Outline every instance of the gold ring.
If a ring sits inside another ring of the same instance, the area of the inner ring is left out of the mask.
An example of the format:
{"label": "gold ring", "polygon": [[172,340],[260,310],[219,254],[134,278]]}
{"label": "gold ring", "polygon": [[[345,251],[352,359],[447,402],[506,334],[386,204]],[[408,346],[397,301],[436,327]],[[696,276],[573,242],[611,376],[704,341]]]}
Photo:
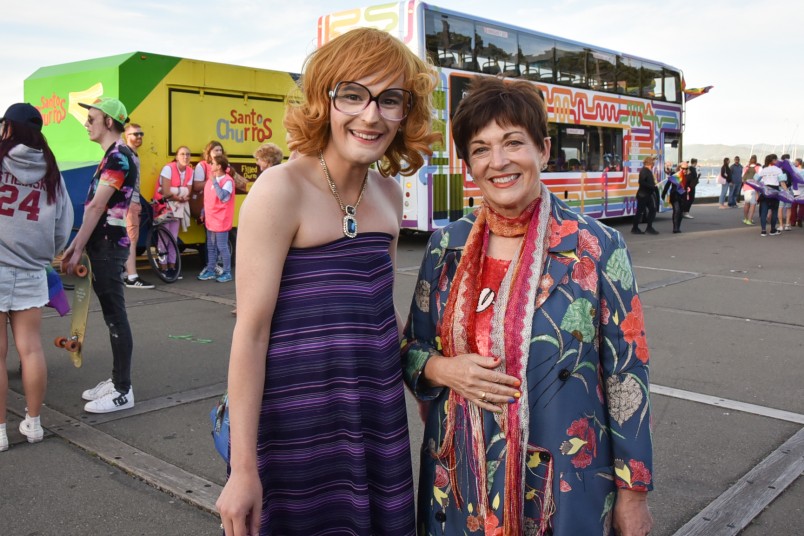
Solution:
{"label": "gold ring", "polygon": [[481,392],[481,395],[479,400],[482,402],[486,402],[486,392]]}

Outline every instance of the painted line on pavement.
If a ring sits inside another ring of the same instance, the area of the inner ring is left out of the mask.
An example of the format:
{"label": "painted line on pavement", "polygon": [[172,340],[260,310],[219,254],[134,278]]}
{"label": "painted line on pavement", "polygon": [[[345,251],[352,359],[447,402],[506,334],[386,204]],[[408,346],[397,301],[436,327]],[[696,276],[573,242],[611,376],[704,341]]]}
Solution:
{"label": "painted line on pavement", "polygon": [[757,415],[795,423],[804,425],[804,415],[788,411],[771,408],[724,398],[654,384],[650,384],[651,393],[705,404]]}
{"label": "painted line on pavement", "polygon": [[708,277],[741,281],[747,279],[751,282],[758,283],[766,283],[780,285],[800,287],[803,285],[796,281],[791,282],[760,279],[750,277],[751,273],[746,273],[735,271],[735,273],[739,273],[742,275],[727,275],[711,273],[703,273],[680,270],[661,268],[646,266],[634,265],[633,268],[638,269],[693,275],[703,277]]}
{"label": "painted line on pavement", "polygon": [[789,329],[804,330],[804,325],[789,322],[760,319],[745,318],[744,316],[738,316],[710,311],[697,311],[657,305],[648,305],[643,303],[643,310],[654,309],[666,311],[684,315],[715,317],[722,319],[735,320],[742,322],[749,322],[762,326],[783,327]]}
{"label": "painted line on pavement", "polygon": [[738,534],[793,482],[804,472],[804,427],[741,478],[736,483],[707,506],[677,531],[673,536],[733,536]]}

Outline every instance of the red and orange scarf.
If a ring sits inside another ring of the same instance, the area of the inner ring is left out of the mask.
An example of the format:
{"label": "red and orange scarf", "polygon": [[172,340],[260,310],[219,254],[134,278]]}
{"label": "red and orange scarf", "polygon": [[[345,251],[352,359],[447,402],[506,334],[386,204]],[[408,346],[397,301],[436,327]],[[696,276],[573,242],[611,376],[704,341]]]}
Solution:
{"label": "red and orange scarf", "polygon": [[[522,397],[514,403],[508,405],[495,418],[506,439],[507,451],[503,506],[504,536],[521,536],[523,527],[527,441],[529,426],[528,384],[526,375],[537,291],[549,247],[550,193],[542,186],[541,193],[518,218],[508,219],[496,213],[484,203],[477,212],[477,218],[469,235],[455,275],[439,329],[444,355],[448,357],[477,352],[475,325],[482,269],[490,232],[502,236],[523,236],[523,241],[502,282],[496,299],[491,331],[491,355],[502,360],[498,370],[520,379]],[[457,505],[461,507],[462,499],[457,480],[457,463],[454,438],[457,413],[463,413],[471,443],[467,450],[468,463],[477,480],[478,514],[484,518],[489,514],[486,457],[482,410],[475,404],[452,391],[450,395],[444,441],[436,453],[437,458],[445,460]],[[550,516],[542,516],[542,524],[546,526]],[[545,509],[552,502],[545,496]]]}

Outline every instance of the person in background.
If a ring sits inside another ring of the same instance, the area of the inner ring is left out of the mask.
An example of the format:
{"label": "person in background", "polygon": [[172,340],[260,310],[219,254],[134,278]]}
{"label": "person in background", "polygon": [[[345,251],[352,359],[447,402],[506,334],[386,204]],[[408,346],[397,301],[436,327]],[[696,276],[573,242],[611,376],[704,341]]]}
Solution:
{"label": "person in background", "polygon": [[744,205],[744,216],[743,223],[747,225],[754,225],[753,219],[757,203],[758,192],[746,183],[749,180],[755,180],[755,175],[761,168],[757,161],[757,155],[751,155],[748,165],[744,168],[742,180],[742,189]]}
{"label": "person in background", "polygon": [[[800,158],[796,158],[795,163],[795,172],[797,173],[800,180],[794,181],[790,190],[797,199],[801,199],[804,194],[804,161]],[[800,202],[792,205],[791,211],[790,224],[792,226],[802,227],[802,223],[804,220],[804,202]]]}
{"label": "person in background", "polygon": [[730,166],[729,170],[730,184],[729,182],[728,205],[732,208],[737,208],[738,204],[742,181],[743,167],[740,163],[740,156],[734,156],[734,163]]}
{"label": "person in background", "polygon": [[696,188],[700,180],[700,175],[697,168],[697,158],[692,158],[689,163],[687,173],[687,184],[688,190],[686,202],[684,204],[682,218],[691,219],[695,218],[689,213],[694,202],[696,193]]}
{"label": "person in background", "polygon": [[0,452],[8,449],[6,402],[8,391],[7,358],[9,343],[7,327],[9,322],[22,368],[22,382],[26,404],[26,414],[18,430],[32,443],[42,441],[44,433],[39,416],[47,386],[47,366],[41,342],[42,308],[49,300],[46,270],[55,256],[67,243],[73,225],[73,208],[54,156],[42,132],[43,120],[39,111],[28,103],[17,103],[11,105],[0,119],[0,183],[3,187],[3,209],[0,213]]}
{"label": "person in background", "polygon": [[[798,177],[797,172],[790,162],[790,155],[786,153],[782,155],[775,165],[783,171],[784,175],[780,183],[783,188],[787,190],[791,189],[794,183],[794,178]],[[781,229],[785,231],[791,231],[792,227],[790,223],[790,219],[792,211],[792,204],[784,201],[779,201],[779,221]]]}
{"label": "person in background", "polygon": [[[197,198],[203,200],[206,179],[211,176],[211,168],[214,156],[222,156],[228,158],[222,145],[219,141],[213,140],[206,145],[202,154],[202,158],[195,168],[193,178],[193,199]],[[237,175],[240,180],[246,181],[230,165],[224,172],[234,179]],[[203,201],[197,210],[200,210],[203,205]]]}
{"label": "person in background", "polygon": [[284,157],[282,150],[275,143],[265,143],[256,150],[253,155],[259,168],[261,173],[273,166],[281,164]]}
{"label": "person in background", "polygon": [[688,162],[681,162],[676,173],[668,177],[661,196],[663,198],[670,192],[669,200],[673,211],[672,217],[673,227],[673,233],[681,233],[680,227],[682,219],[682,208],[686,202],[688,190],[686,184],[687,182]]}
{"label": "person in background", "polygon": [[[202,216],[207,232],[206,248],[207,252],[207,265],[199,275],[198,279],[203,281],[215,279],[218,283],[226,283],[232,281],[231,266],[231,254],[228,243],[229,233],[233,225],[235,196],[234,192],[235,188],[233,179],[225,170],[229,169],[229,163],[225,156],[221,155],[212,156],[212,162],[209,169],[210,173],[206,181],[204,196],[204,210]],[[223,270],[220,276],[216,274],[215,269],[219,252],[221,258]]]}
{"label": "person in background", "polygon": [[[655,159],[651,156],[647,156],[644,160],[639,175],[639,185],[637,193],[637,206],[631,231],[634,234],[642,234],[646,233],[655,235],[660,234],[653,227],[653,223],[656,213],[655,195],[656,183],[652,170]],[[645,232],[638,227],[647,212],[647,227]]]}
{"label": "person in background", "polygon": [[[178,240],[179,229],[186,231],[190,224],[190,209],[189,205],[190,195],[193,186],[194,174],[193,169],[190,163],[191,157],[190,149],[186,146],[180,146],[177,151],[175,159],[164,166],[160,173],[160,177],[154,197],[155,201],[164,200],[169,206],[174,218],[164,222],[163,226]],[[181,280],[181,275],[176,273],[176,251],[172,248],[167,248],[168,254],[164,268],[169,278],[176,277]]]}
{"label": "person in background", "polygon": [[82,398],[88,401],[83,410],[90,413],[109,413],[131,408],[135,405],[131,379],[131,368],[133,349],[133,337],[127,315],[122,274],[130,249],[130,243],[125,224],[129,205],[137,183],[138,172],[133,151],[122,141],[121,135],[128,120],[126,109],[122,102],[113,98],[101,98],[90,104],[79,103],[89,111],[85,125],[90,140],[100,145],[105,152],[90,184],[81,227],[63,256],[62,267],[65,272],[73,273],[85,248],[92,266],[93,276],[92,288],[100,303],[109,334],[113,361],[112,377],[83,392]]}
{"label": "person in background", "polygon": [[[453,144],[484,197],[481,207],[432,234],[425,250],[402,346],[405,382],[420,401],[427,403],[425,429],[421,447],[418,516],[419,534],[458,536],[484,531],[485,535],[646,536],[654,524],[646,502],[653,483],[649,390],[649,353],[641,304],[634,281],[629,255],[622,234],[590,217],[577,214],[546,188],[539,176],[550,154],[546,105],[539,90],[529,82],[478,76],[471,82],[452,119]],[[582,368],[564,360],[570,355],[582,356]]]}
{"label": "person in background", "polygon": [[395,175],[414,176],[440,136],[432,131],[432,93],[438,77],[433,67],[416,56],[398,38],[377,29],[358,28],[338,36],[313,52],[305,63],[300,85],[301,97],[286,110],[285,125],[290,135],[289,149],[298,156],[287,163],[267,169],[245,198],[239,220],[237,292],[238,315],[232,342],[228,380],[231,423],[230,476],[217,503],[227,535],[412,535],[416,532],[410,450],[399,349],[399,320],[392,303],[396,248],[402,217],[402,192]]}
{"label": "person in background", "polygon": [[721,191],[719,197],[719,209],[726,209],[727,205],[726,203],[728,199],[729,185],[731,181],[730,171],[729,166],[730,160],[727,156],[723,161],[723,165],[721,167],[717,181],[721,186]]}
{"label": "person in background", "polygon": [[155,286],[141,278],[138,274],[136,265],[137,247],[140,231],[141,214],[142,210],[140,192],[140,164],[137,151],[143,144],[144,133],[141,126],[136,123],[130,123],[125,126],[124,137],[125,143],[133,152],[135,164],[137,169],[137,182],[127,214],[126,227],[131,244],[128,258],[126,262],[124,283],[127,288],[142,289],[151,289]]}
{"label": "person in background", "polygon": [[[769,197],[760,193],[759,200],[759,206],[761,233],[762,238],[767,236],[766,229],[769,217],[770,219],[770,236],[777,236],[782,233],[778,230],[778,217],[779,199],[775,197]],[[764,166],[755,174],[755,179],[771,190],[779,191],[783,180],[784,173],[780,168],[775,165],[778,159],[777,154],[770,154],[765,157]]]}

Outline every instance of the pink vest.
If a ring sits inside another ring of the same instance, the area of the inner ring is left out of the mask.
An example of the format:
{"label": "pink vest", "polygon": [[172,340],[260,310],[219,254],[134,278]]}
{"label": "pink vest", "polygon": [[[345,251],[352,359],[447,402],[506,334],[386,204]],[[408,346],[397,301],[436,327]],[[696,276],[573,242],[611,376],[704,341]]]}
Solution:
{"label": "pink vest", "polygon": [[223,232],[228,231],[232,228],[233,222],[235,204],[234,181],[228,173],[220,183],[220,187],[225,187],[226,183],[231,183],[232,193],[228,201],[224,203],[220,201],[213,186],[214,179],[211,175],[206,177],[204,189],[204,207],[205,227],[209,230],[215,232]]}
{"label": "pink vest", "polygon": [[[193,169],[191,165],[185,166],[184,177],[178,169],[178,165],[176,161],[172,161],[168,165],[171,171],[171,187],[179,187],[184,186],[190,188],[193,181]],[[161,193],[161,176],[156,185],[153,200],[157,201],[161,200],[163,196]]]}

